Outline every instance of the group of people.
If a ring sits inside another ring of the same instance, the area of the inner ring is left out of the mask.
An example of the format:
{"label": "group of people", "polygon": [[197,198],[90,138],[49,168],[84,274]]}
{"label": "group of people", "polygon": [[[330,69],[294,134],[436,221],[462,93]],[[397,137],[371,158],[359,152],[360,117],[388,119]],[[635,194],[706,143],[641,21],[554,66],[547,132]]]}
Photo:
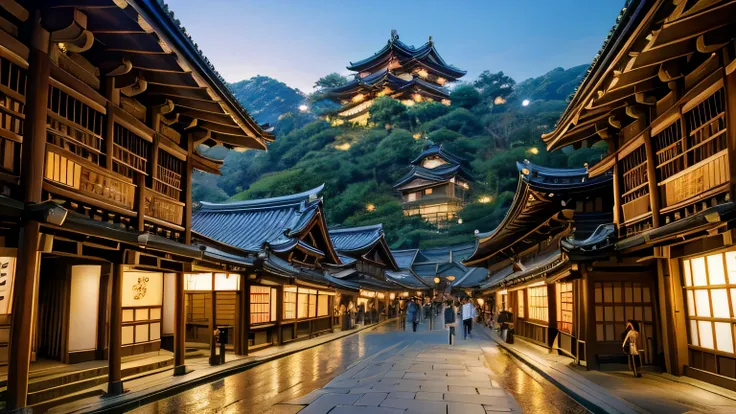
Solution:
{"label": "group of people", "polygon": [[415,332],[420,321],[420,316],[423,311],[425,318],[432,317],[432,314],[440,314],[441,308],[444,321],[444,325],[448,332],[448,343],[453,344],[456,333],[456,329],[459,321],[462,321],[463,334],[464,340],[472,336],[473,320],[478,317],[478,311],[470,298],[455,299],[451,298],[446,298],[443,302],[435,301],[434,305],[430,303],[426,303],[422,306],[420,299],[416,297],[408,298],[405,306],[406,314],[406,321],[412,323],[412,331]]}

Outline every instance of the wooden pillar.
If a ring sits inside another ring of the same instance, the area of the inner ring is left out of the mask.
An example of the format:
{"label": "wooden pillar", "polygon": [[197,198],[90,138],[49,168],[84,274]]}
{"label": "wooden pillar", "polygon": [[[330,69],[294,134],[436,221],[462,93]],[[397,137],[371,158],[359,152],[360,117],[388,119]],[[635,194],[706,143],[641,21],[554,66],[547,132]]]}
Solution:
{"label": "wooden pillar", "polygon": [[212,280],[211,303],[209,325],[210,347],[210,356],[209,361],[210,365],[218,365],[219,361],[217,354],[217,350],[216,337],[214,336],[214,332],[217,327],[216,319],[217,301],[217,297],[215,289],[215,273],[212,273]]}
{"label": "wooden pillar", "polygon": [[119,395],[123,393],[122,372],[121,368],[122,329],[122,282],[124,270],[124,265],[115,263],[112,266],[112,276],[111,280],[112,286],[110,316],[110,331],[109,335],[110,339],[108,366],[108,395]]}
{"label": "wooden pillar", "polygon": [[333,296],[328,296],[328,302],[329,314],[330,322],[329,324],[330,328],[330,332],[333,333],[334,331],[334,308],[335,302],[334,304],[335,297]]}
{"label": "wooden pillar", "polygon": [[243,307],[244,307],[242,328],[244,341],[243,350],[243,355],[248,355],[249,336],[250,330],[251,319],[250,304],[251,282],[244,278],[243,283],[245,288],[244,293]]}
{"label": "wooden pillar", "polygon": [[[20,231],[19,246],[19,255],[16,269],[15,286],[12,299],[13,307],[10,337],[6,403],[6,409],[13,410],[26,407],[27,403],[28,379],[31,356],[34,296],[38,274],[39,260],[38,245],[40,237],[40,226],[38,222],[27,222]],[[29,52],[29,62],[24,133],[22,148],[20,185],[24,203],[41,203],[45,152],[47,106],[50,70],[49,49],[49,33],[40,26],[40,11],[33,11],[31,18],[32,28]]]}
{"label": "wooden pillar", "polygon": [[111,172],[113,168],[114,136],[114,110],[113,106],[117,104],[120,95],[119,90],[115,88],[115,77],[107,76],[104,79],[104,92],[105,96],[108,100],[107,108],[108,112],[105,121],[104,136],[103,138],[105,142],[105,159],[106,161],[105,168]]}
{"label": "wooden pillar", "polygon": [[[728,136],[727,145],[729,151],[728,162],[729,166],[730,192],[730,199],[734,200],[736,196],[736,128],[733,127],[736,125],[736,71],[726,75],[724,68],[725,82],[726,110],[725,116],[728,128],[727,132]],[[732,61],[736,56],[730,56],[732,48],[727,47],[723,49],[723,61],[727,63]]]}
{"label": "wooden pillar", "polygon": [[192,183],[193,165],[194,137],[189,133],[187,145],[188,147],[184,178],[184,201],[185,205],[184,210],[183,225],[185,229],[185,244],[191,244],[192,214]]}
{"label": "wooden pillar", "polygon": [[135,173],[137,174],[136,185],[137,185],[136,192],[136,202],[135,209],[137,213],[136,228],[138,232],[145,232],[145,205],[146,183],[146,176],[140,173]]}
{"label": "wooden pillar", "polygon": [[277,345],[283,345],[283,332],[282,330],[283,316],[284,296],[283,285],[277,287],[277,296],[276,300],[277,305],[276,309],[277,315],[276,314],[277,336]]}
{"label": "wooden pillar", "polygon": [[555,282],[550,284],[546,285],[547,289],[548,311],[548,331],[547,346],[552,347],[555,340],[557,336],[557,303],[556,286]]}
{"label": "wooden pillar", "polygon": [[652,214],[652,222],[654,228],[659,227],[660,223],[659,210],[659,189],[657,184],[656,165],[655,166],[656,159],[649,132],[646,132],[645,141],[645,150],[647,162],[648,185],[650,196],[650,207]]}
{"label": "wooden pillar", "polygon": [[186,347],[185,346],[186,327],[185,318],[185,303],[184,282],[185,274],[181,272],[176,273],[174,299],[175,300],[174,319],[174,375],[182,375],[186,373],[185,360]]}
{"label": "wooden pillar", "polygon": [[235,349],[236,355],[247,355],[247,331],[245,328],[245,319],[250,317],[246,308],[247,285],[246,281],[248,276],[242,273],[240,276],[241,280],[236,311],[236,338]]}
{"label": "wooden pillar", "polygon": [[107,344],[109,331],[108,328],[108,311],[110,304],[110,297],[111,277],[112,267],[108,264],[102,267],[102,270],[100,282],[99,297],[98,314],[97,337],[96,359],[100,360],[104,360],[108,358],[107,351]]}
{"label": "wooden pillar", "polygon": [[617,160],[613,167],[613,190],[614,196],[613,217],[613,221],[616,227],[616,232],[617,236],[620,233],[622,221],[621,220],[621,200],[620,181],[618,161]]}

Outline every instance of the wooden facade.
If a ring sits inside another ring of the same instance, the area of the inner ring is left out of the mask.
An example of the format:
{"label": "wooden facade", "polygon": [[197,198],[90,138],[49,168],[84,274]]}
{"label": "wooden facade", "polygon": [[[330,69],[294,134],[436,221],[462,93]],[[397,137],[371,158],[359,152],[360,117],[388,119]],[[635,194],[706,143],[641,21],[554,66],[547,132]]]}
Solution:
{"label": "wooden facade", "polygon": [[[735,319],[729,274],[736,268],[729,258],[734,254],[732,224],[736,183],[734,179],[736,136],[733,124],[736,120],[736,48],[733,37],[736,2],[676,1],[630,1],[554,131],[542,136],[551,151],[569,145],[587,145],[601,139],[607,142],[610,154],[590,170],[591,177],[610,171],[614,175],[612,228],[603,247],[601,239],[571,244],[570,251],[584,261],[586,256],[597,256],[593,265],[584,267],[583,278],[588,278],[588,299],[604,309],[587,327],[604,330],[596,336],[608,339],[608,326],[619,324],[617,316],[609,319],[604,310],[620,303],[625,310],[623,317],[644,321],[646,358],[674,375],[688,375],[736,390],[736,355],[733,337]],[[618,289],[632,296],[615,296]],[[605,297],[609,286],[615,295]]]}
{"label": "wooden facade", "polygon": [[28,390],[30,364],[37,359],[51,359],[66,363],[108,359],[108,394],[123,393],[121,357],[168,347],[174,352],[175,373],[184,372],[184,275],[198,263],[218,269],[243,272],[245,267],[204,259],[201,249],[191,244],[191,180],[193,168],[216,173],[221,163],[199,154],[200,145],[261,149],[274,138],[257,125],[235,100],[222,79],[160,2],[146,0],[81,2],[17,0],[0,4],[0,179],[2,277],[0,328],[0,363],[8,366],[6,407],[11,410],[43,402],[44,394]]}

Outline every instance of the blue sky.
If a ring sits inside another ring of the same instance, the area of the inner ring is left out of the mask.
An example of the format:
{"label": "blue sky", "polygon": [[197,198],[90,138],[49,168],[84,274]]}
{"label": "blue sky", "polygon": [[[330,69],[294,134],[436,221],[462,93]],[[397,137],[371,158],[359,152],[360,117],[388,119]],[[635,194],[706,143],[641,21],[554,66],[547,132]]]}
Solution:
{"label": "blue sky", "polygon": [[589,63],[600,48],[623,4],[624,0],[454,0],[450,1],[424,0],[374,0],[368,1],[296,0],[166,0],[170,7],[221,74],[231,83],[257,75],[270,76],[309,93],[315,80],[329,72],[348,73],[345,68],[349,61],[356,61],[372,55],[384,45],[393,29],[397,29],[403,42],[420,46],[431,35],[440,53],[446,61],[468,71],[465,80],[473,80],[482,70],[502,71],[519,81],[540,75],[558,66],[566,68]]}

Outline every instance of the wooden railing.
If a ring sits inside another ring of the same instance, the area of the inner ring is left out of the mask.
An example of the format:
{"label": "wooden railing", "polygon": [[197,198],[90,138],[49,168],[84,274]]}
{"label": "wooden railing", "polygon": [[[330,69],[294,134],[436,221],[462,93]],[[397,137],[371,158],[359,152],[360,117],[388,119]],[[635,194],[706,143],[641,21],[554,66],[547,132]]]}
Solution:
{"label": "wooden railing", "polygon": [[145,215],[149,217],[161,220],[178,226],[182,225],[184,208],[185,204],[151,189],[147,188],[145,190]]}
{"label": "wooden railing", "polygon": [[113,159],[116,172],[131,177],[135,172],[146,175],[148,158],[150,153],[150,143],[126,128],[116,123],[114,130]]}
{"label": "wooden railing", "polygon": [[69,151],[47,142],[46,153],[45,178],[55,184],[75,190],[81,194],[115,206],[130,210],[134,209],[135,191],[136,187],[129,178],[116,174],[94,164]]}
{"label": "wooden railing", "polygon": [[728,150],[722,150],[709,158],[698,163],[678,173],[659,183],[661,195],[662,208],[668,207],[673,208],[684,202],[706,193],[710,190],[717,188],[730,181],[730,177],[728,161]]}

